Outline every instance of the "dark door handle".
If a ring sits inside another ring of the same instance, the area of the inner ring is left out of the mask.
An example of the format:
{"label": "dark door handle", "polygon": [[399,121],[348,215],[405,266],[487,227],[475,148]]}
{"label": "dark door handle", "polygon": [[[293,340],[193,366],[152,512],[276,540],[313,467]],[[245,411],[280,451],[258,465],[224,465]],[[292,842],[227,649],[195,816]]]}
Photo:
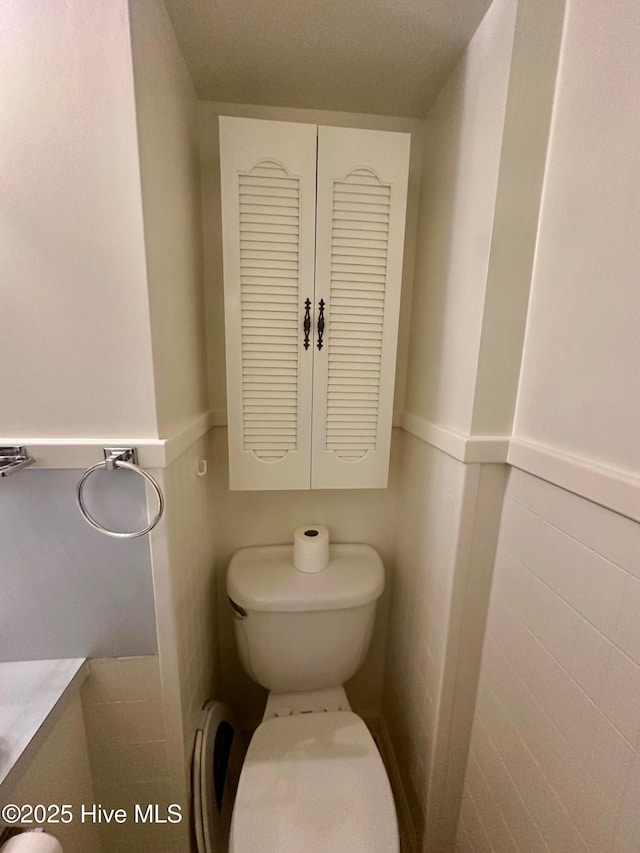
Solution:
{"label": "dark door handle", "polygon": [[305,301],[305,311],[303,327],[304,331],[304,347],[306,351],[309,348],[310,342],[311,318],[310,315],[311,301],[308,297]]}
{"label": "dark door handle", "polygon": [[325,325],[324,314],[325,303],[322,298],[319,302],[318,331],[318,336],[317,347],[320,351],[323,347],[323,337]]}

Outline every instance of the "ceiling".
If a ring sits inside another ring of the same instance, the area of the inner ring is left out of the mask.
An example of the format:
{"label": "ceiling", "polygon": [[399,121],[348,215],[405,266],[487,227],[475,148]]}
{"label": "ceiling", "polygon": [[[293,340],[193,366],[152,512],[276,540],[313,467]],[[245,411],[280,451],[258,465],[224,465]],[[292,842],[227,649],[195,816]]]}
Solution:
{"label": "ceiling", "polygon": [[200,98],[216,101],[420,117],[424,116],[442,84],[466,46],[492,0],[164,0]]}

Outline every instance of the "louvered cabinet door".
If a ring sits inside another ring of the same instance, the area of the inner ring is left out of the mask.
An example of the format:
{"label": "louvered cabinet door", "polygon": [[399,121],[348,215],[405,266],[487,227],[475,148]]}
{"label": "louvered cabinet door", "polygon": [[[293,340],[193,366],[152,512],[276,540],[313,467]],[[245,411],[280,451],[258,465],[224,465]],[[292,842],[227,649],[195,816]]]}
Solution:
{"label": "louvered cabinet door", "polygon": [[303,348],[303,327],[306,298],[313,300],[316,158],[317,126],[310,125],[220,117],[220,146],[230,482],[231,489],[308,489],[310,485],[310,445],[312,348]]}
{"label": "louvered cabinet door", "polygon": [[314,356],[312,456],[312,488],[381,488],[387,485],[390,448],[410,142],[409,134],[320,127],[318,141],[315,308],[317,325],[321,299],[324,317],[322,348],[318,350],[318,331]]}

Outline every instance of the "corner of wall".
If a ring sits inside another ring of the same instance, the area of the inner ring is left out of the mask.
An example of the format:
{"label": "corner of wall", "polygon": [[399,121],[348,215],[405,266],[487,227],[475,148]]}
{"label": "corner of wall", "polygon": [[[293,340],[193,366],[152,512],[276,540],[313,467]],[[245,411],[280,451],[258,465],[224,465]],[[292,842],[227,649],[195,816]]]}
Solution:
{"label": "corner of wall", "polygon": [[457,830],[473,718],[492,577],[508,469],[508,465],[465,465],[464,488],[460,514],[451,600],[441,699],[438,718],[438,736],[434,749],[434,769],[430,785],[432,796],[428,803],[426,821],[425,846],[434,845],[434,849],[453,849]]}
{"label": "corner of wall", "polygon": [[154,379],[157,435],[164,437],[205,412],[208,406],[202,248],[201,197],[197,137],[197,100],[195,90],[179,47],[167,12],[161,0],[130,0],[130,21],[138,151],[144,232],[147,290]]}
{"label": "corner of wall", "polygon": [[470,435],[487,276],[502,144],[516,4],[508,1],[493,3],[426,117],[426,138],[413,293],[411,339],[408,361],[406,408],[426,421],[462,434]]}
{"label": "corner of wall", "polygon": [[541,201],[563,27],[565,0],[544,0],[538,3],[518,3],[516,16],[490,251],[488,260],[486,289],[474,395],[471,428],[473,434],[511,434],[519,379]]}

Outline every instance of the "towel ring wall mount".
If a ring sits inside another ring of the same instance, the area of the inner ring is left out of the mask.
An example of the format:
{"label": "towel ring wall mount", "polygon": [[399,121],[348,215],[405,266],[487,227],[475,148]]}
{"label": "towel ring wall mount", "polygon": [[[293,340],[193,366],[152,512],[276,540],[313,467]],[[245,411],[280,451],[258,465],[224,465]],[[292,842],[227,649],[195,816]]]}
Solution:
{"label": "towel ring wall mount", "polygon": [[[126,448],[103,448],[104,459],[86,469],[78,482],[76,489],[77,504],[81,514],[91,526],[102,534],[117,538],[128,539],[140,537],[150,532],[159,523],[164,511],[164,498],[160,486],[154,478],[137,464],[137,451],[133,446]],[[107,470],[116,470],[120,467],[133,471],[141,476],[153,489],[157,498],[158,506],[155,516],[145,527],[137,531],[127,532],[113,531],[100,524],[89,512],[84,501],[84,487],[87,480],[93,472],[100,469]]]}

